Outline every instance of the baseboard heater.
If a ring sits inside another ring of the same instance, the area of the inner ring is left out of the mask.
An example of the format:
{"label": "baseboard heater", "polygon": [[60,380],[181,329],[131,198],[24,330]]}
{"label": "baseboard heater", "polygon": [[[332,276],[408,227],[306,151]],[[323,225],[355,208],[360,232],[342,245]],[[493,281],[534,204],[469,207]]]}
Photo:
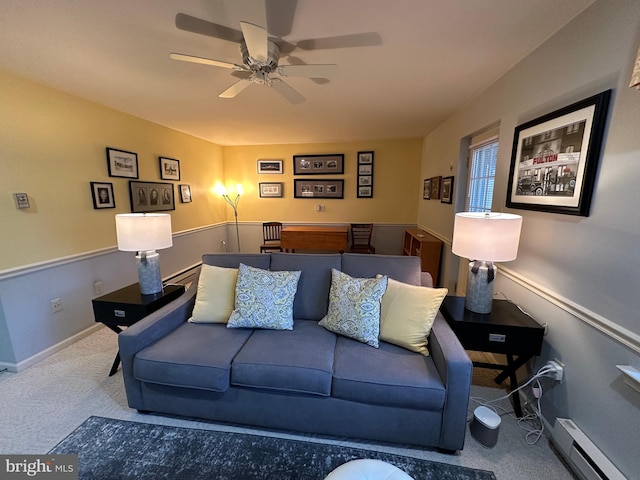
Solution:
{"label": "baseboard heater", "polygon": [[551,439],[553,443],[568,463],[576,475],[582,480],[626,480],[626,478],[587,436],[577,426],[571,419],[556,418]]}

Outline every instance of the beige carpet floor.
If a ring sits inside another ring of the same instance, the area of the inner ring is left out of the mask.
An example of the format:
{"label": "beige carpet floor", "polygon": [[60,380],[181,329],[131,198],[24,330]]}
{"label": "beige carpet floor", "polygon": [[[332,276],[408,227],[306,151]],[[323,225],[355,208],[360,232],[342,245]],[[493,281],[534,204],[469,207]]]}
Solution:
{"label": "beige carpet floor", "polygon": [[[511,480],[568,480],[574,478],[561,461],[544,436],[534,445],[527,445],[524,432],[511,415],[503,415],[497,445],[491,449],[485,448],[467,433],[464,450],[454,455],[447,455],[434,450],[377,444],[346,439],[324,438],[187,420],[155,415],[142,415],[127,406],[120,370],[112,378],[107,375],[117,349],[117,338],[109,329],[103,328],[20,373],[0,372],[0,454],[39,454],[47,452],[89,417],[93,415],[141,422],[233,432],[240,432],[357,447],[493,471],[498,479]],[[472,397],[497,398],[505,394],[504,390],[491,386],[473,385]],[[500,401],[501,406],[510,409],[509,401]],[[478,405],[471,401],[470,412]]]}

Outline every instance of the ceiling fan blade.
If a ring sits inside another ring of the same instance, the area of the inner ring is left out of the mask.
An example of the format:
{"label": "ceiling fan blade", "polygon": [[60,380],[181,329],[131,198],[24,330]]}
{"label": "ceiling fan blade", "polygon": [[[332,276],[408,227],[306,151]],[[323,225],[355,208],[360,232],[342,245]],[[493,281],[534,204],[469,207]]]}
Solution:
{"label": "ceiling fan blade", "polygon": [[247,22],[240,22],[248,52],[251,57],[259,62],[266,62],[268,58],[268,33],[264,28]]}
{"label": "ceiling fan blade", "polygon": [[337,65],[333,64],[303,64],[301,65],[284,65],[280,66],[276,69],[276,73],[282,76],[293,76],[315,78],[329,78],[333,76],[337,69]]}
{"label": "ceiling fan blade", "polygon": [[[307,39],[296,42],[295,47],[305,50],[332,49],[358,47],[377,46],[382,44],[382,37],[376,32],[361,33],[338,36],[315,39]],[[283,52],[283,46],[279,44],[282,53],[290,53],[286,49],[286,44]]]}
{"label": "ceiling fan blade", "polygon": [[235,77],[239,79],[244,79],[251,78],[254,74],[255,73],[249,70],[244,69],[242,70],[236,70],[231,73],[231,76]]}
{"label": "ceiling fan blade", "polygon": [[208,36],[237,43],[241,42],[243,37],[241,31],[237,30],[181,13],[177,13],[175,20],[175,24],[178,29]]}
{"label": "ceiling fan blade", "polygon": [[304,101],[305,99],[302,95],[283,81],[274,77],[271,81],[270,86],[274,88],[275,90],[292,104],[298,104]]}
{"label": "ceiling fan blade", "polygon": [[277,37],[284,37],[291,34],[295,13],[297,6],[298,0],[265,0],[267,21],[266,25],[270,34]]}
{"label": "ceiling fan blade", "polygon": [[251,79],[242,79],[234,84],[222,93],[218,95],[221,98],[233,98],[246,88],[253,83]]}
{"label": "ceiling fan blade", "polygon": [[231,63],[217,60],[194,56],[178,53],[169,53],[169,57],[174,60],[176,60],[207,65],[230,69],[239,70],[245,70],[244,67]]}

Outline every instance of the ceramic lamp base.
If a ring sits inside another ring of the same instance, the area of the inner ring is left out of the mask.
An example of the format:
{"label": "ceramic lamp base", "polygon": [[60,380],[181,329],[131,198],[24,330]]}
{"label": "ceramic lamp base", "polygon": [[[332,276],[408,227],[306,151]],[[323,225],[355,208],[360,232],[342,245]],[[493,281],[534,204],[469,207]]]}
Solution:
{"label": "ceramic lamp base", "polygon": [[[466,309],[476,313],[485,314],[490,313],[492,308],[495,278],[497,271],[497,267],[492,264],[488,264],[484,261],[480,263],[476,273],[474,270],[474,262],[469,262],[469,270],[465,305]],[[490,269],[492,274],[490,276]]]}
{"label": "ceramic lamp base", "polygon": [[139,283],[141,292],[144,295],[155,294],[161,292],[163,288],[160,270],[159,254],[154,250],[150,251],[140,252],[136,256]]}

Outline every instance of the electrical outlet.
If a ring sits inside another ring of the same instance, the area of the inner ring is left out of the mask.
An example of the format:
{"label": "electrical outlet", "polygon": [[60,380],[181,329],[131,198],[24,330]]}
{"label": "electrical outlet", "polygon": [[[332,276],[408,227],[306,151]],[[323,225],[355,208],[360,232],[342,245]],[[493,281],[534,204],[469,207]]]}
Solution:
{"label": "electrical outlet", "polygon": [[547,366],[552,368],[556,371],[552,372],[555,376],[554,377],[556,381],[561,382],[563,378],[564,374],[564,365],[560,362],[558,360],[555,360],[547,362]]}
{"label": "electrical outlet", "polygon": [[63,307],[62,302],[60,298],[55,298],[50,301],[51,310],[54,314],[63,310]]}
{"label": "electrical outlet", "polygon": [[94,293],[97,295],[102,295],[104,292],[104,286],[102,281],[95,281],[94,284]]}

